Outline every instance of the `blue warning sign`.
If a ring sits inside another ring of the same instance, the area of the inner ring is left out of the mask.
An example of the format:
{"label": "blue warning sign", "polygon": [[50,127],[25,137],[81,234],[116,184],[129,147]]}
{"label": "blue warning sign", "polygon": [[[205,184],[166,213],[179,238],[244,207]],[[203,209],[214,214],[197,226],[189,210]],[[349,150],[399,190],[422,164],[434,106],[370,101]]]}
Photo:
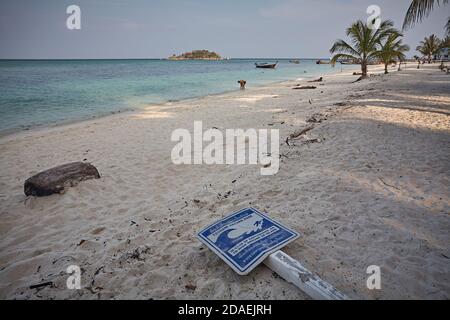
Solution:
{"label": "blue warning sign", "polygon": [[217,254],[234,270],[241,275],[245,275],[249,273],[268,256],[299,237],[298,233],[289,229],[253,208],[246,208],[231,215],[209,226],[198,233],[199,240],[207,246]]}

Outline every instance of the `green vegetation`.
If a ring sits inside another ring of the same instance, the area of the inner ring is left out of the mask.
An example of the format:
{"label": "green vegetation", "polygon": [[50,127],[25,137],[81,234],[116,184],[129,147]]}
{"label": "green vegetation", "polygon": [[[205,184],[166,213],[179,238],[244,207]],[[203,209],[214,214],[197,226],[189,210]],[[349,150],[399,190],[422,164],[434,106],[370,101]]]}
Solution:
{"label": "green vegetation", "polygon": [[401,38],[403,35],[397,32],[393,32],[385,39],[384,43],[380,43],[381,48],[376,55],[380,61],[384,63],[385,67],[385,74],[388,74],[388,65],[393,63],[397,63],[397,60],[401,64],[406,58],[405,53],[410,50],[409,46],[402,43],[402,39]]}
{"label": "green vegetation", "polygon": [[[407,28],[412,27],[415,23],[420,22],[429,15],[432,10],[433,10],[435,5],[441,6],[441,2],[444,5],[449,3],[449,0],[413,0],[407,12],[405,17],[403,26],[403,30],[406,30]],[[450,35],[450,17],[449,17],[446,25],[446,29],[447,35]]]}
{"label": "green vegetation", "polygon": [[195,50],[191,52],[187,52],[177,56],[175,54],[168,59],[170,60],[222,60],[221,56],[214,52],[211,52],[207,50]]}
{"label": "green vegetation", "polygon": [[441,49],[449,48],[450,50],[450,35],[448,35],[445,39],[441,41]]}
{"label": "green vegetation", "polygon": [[424,38],[424,40],[420,42],[420,45],[415,49],[419,52],[425,57],[427,57],[428,63],[431,63],[432,57],[434,55],[438,53],[441,48],[442,50],[442,43],[440,39],[433,34],[433,35]]}
{"label": "green vegetation", "polygon": [[401,36],[398,30],[394,29],[394,25],[392,21],[388,20],[381,23],[379,28],[375,30],[359,19],[347,29],[346,33],[351,39],[351,44],[343,40],[336,41],[330,51],[331,53],[335,54],[330,63],[335,64],[340,59],[348,59],[356,61],[361,65],[362,74],[361,79],[367,77],[367,66],[372,63],[379,61],[381,47],[381,43],[392,34],[397,34]]}

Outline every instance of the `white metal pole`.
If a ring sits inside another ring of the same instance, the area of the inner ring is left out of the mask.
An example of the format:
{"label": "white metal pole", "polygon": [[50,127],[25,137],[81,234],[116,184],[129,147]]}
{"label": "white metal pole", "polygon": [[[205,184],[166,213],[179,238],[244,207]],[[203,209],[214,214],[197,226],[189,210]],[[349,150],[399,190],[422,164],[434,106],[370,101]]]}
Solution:
{"label": "white metal pole", "polygon": [[324,281],[301,265],[301,263],[292,258],[288,255],[281,251],[277,251],[269,256],[264,262],[264,264],[279,275],[285,280],[295,285],[313,299],[318,300],[348,300],[347,296],[336,289],[330,284]]}

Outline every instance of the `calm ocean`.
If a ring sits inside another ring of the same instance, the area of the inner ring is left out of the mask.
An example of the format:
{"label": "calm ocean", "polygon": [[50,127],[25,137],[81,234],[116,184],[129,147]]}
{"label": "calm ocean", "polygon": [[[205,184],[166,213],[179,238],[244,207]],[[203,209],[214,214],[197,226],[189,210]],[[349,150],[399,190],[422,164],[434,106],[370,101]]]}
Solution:
{"label": "calm ocean", "polygon": [[277,70],[255,69],[254,62],[272,62],[277,59],[233,59],[223,61],[177,61],[155,60],[79,60],[27,61],[0,61],[0,132],[5,132],[90,118],[94,116],[108,115],[112,112],[140,108],[148,104],[202,96],[238,89],[237,79],[246,79],[249,87],[285,80],[312,77],[341,69],[339,64],[334,70],[328,65],[316,65],[314,60],[302,60],[300,64],[293,64],[286,60],[280,60]]}

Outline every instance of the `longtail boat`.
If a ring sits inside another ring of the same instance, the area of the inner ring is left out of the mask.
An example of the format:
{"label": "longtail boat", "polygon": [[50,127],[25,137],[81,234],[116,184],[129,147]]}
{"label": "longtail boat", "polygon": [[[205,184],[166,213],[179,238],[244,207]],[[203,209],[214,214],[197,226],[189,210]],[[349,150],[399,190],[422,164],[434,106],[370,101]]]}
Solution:
{"label": "longtail boat", "polygon": [[255,63],[256,68],[274,69],[275,69],[278,63],[278,60],[277,62],[273,64],[263,63],[257,64],[259,63]]}
{"label": "longtail boat", "polygon": [[331,64],[331,62],[329,61],[317,60],[316,63],[316,64],[320,65],[318,64]]}

